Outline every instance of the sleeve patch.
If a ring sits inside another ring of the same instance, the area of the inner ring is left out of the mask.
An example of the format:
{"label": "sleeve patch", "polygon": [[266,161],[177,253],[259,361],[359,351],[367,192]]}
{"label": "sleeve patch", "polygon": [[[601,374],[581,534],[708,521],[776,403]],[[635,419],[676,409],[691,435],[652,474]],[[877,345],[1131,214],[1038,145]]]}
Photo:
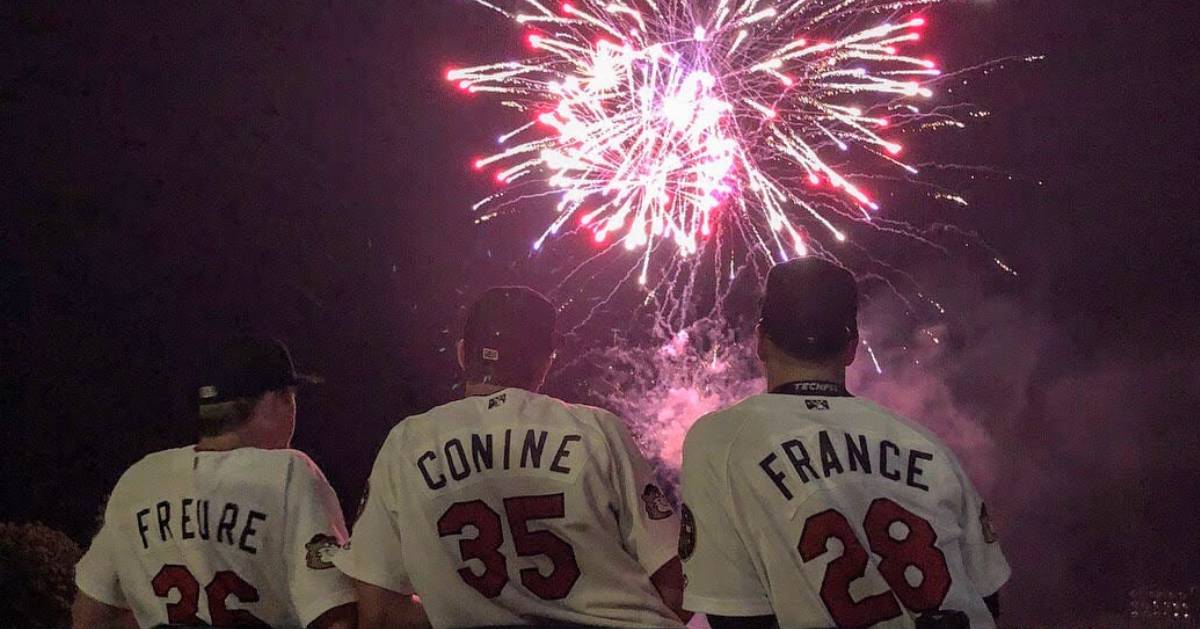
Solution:
{"label": "sleeve patch", "polygon": [[681,522],[678,549],[678,553],[681,560],[686,561],[693,555],[696,544],[696,527],[694,517],[686,503],[682,505],[681,514]]}
{"label": "sleeve patch", "polygon": [[998,536],[989,515],[986,504],[982,504],[980,511],[980,520],[981,528],[984,540],[987,544],[992,544],[998,542]]}
{"label": "sleeve patch", "polygon": [[674,511],[669,501],[663,492],[654,484],[647,484],[642,493],[642,500],[648,517],[652,520],[663,520],[673,515]]}
{"label": "sleeve patch", "polygon": [[305,545],[306,551],[306,564],[308,568],[315,570],[322,570],[334,567],[333,557],[340,547],[336,538],[326,534],[317,534]]}

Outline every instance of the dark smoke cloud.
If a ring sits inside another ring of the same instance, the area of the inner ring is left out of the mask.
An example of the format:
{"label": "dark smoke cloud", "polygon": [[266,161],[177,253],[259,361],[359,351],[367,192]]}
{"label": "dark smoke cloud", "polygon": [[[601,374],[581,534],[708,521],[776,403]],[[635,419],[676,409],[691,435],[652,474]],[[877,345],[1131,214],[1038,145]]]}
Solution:
{"label": "dark smoke cloud", "polygon": [[1200,551],[1195,532],[1200,521],[1200,487],[1196,487],[1198,441],[1192,413],[1200,399],[1200,380],[1191,362],[1188,333],[1181,333],[1179,351],[1150,354],[1119,346],[1091,354],[1077,347],[1072,328],[1040,313],[1036,307],[1012,297],[990,297],[946,318],[948,323],[916,329],[884,306],[867,307],[865,333],[895,340],[897,328],[909,334],[886,362],[882,376],[859,364],[853,378],[856,390],[931,428],[953,448],[992,507],[1014,575],[1005,591],[1006,624],[1052,626],[1110,622],[1127,608],[1129,589],[1147,585],[1182,588],[1200,583]]}

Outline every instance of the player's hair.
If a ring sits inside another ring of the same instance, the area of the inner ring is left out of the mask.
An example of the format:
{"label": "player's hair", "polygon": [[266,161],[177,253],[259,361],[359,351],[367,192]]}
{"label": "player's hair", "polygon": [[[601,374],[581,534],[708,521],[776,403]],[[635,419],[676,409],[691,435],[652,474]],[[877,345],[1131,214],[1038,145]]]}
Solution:
{"label": "player's hair", "polygon": [[214,437],[239,427],[248,422],[261,395],[252,398],[248,397],[238,398],[221,403],[200,405],[198,415],[198,430],[200,435],[204,437]]}

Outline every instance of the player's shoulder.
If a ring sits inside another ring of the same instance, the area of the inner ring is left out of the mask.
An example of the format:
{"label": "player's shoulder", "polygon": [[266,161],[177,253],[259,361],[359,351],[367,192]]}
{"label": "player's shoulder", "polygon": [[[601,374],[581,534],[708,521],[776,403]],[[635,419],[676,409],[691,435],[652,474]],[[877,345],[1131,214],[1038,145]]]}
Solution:
{"label": "player's shoulder", "polygon": [[931,449],[948,454],[953,454],[940,438],[927,428],[903,415],[882,406],[866,398],[856,397],[855,400],[863,416],[870,417],[875,422],[883,426],[886,431],[893,433],[896,438],[910,445],[919,444]]}
{"label": "player's shoulder", "polygon": [[122,504],[123,500],[137,500],[147,492],[156,490],[162,484],[162,479],[172,477],[175,471],[186,459],[194,454],[194,446],[183,446],[148,453],[125,469],[114,486],[109,499],[110,504]]}
{"label": "player's shoulder", "polygon": [[762,395],[753,395],[730,406],[702,415],[689,429],[684,442],[685,449],[691,450],[730,446],[743,431],[751,419],[762,412]]}
{"label": "player's shoulder", "polygon": [[966,472],[953,449],[927,427],[897,412],[891,410],[865,398],[854,398],[864,414],[871,414],[873,425],[857,424],[856,428],[866,428],[878,435],[884,436],[907,448],[934,454],[948,465],[948,469],[961,480],[966,478]]}
{"label": "player's shoulder", "polygon": [[187,446],[157,451],[147,454],[127,468],[118,482],[117,487],[138,482],[148,478],[160,478],[179,460],[190,455],[193,451],[193,446]]}
{"label": "player's shoulder", "polygon": [[615,413],[604,408],[580,403],[572,403],[548,396],[538,394],[542,402],[583,426],[597,429],[607,432],[614,429],[618,430],[627,428],[625,422]]}

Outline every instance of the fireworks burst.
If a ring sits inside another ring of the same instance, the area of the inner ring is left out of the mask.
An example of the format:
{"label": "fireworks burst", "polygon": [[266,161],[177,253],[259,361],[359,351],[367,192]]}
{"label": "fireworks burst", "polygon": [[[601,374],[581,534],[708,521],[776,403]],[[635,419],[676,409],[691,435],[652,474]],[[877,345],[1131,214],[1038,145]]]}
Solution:
{"label": "fireworks burst", "polygon": [[[499,137],[503,150],[475,161],[476,169],[496,168],[496,180],[514,187],[534,182],[558,196],[557,215],[533,245],[536,250],[550,237],[564,230],[587,229],[597,243],[617,243],[642,252],[639,282],[646,283],[652,252],[666,244],[681,256],[694,255],[705,240],[722,229],[736,228],[752,246],[777,259],[807,254],[814,243],[806,225],[821,227],[837,241],[845,241],[845,221],[870,222],[879,208],[872,196],[838,168],[856,148],[910,175],[917,170],[897,159],[903,148],[888,133],[923,117],[918,102],[933,95],[927,84],[940,74],[934,62],[910,52],[926,22],[912,11],[939,0],[576,0],[553,7],[542,0],[512,0],[512,6],[500,6],[493,0],[474,0],[514,20],[526,30],[531,57],[448,71],[447,78],[466,92],[494,94],[532,119]],[[485,221],[523,196],[510,189],[487,198],[476,205]]]}

